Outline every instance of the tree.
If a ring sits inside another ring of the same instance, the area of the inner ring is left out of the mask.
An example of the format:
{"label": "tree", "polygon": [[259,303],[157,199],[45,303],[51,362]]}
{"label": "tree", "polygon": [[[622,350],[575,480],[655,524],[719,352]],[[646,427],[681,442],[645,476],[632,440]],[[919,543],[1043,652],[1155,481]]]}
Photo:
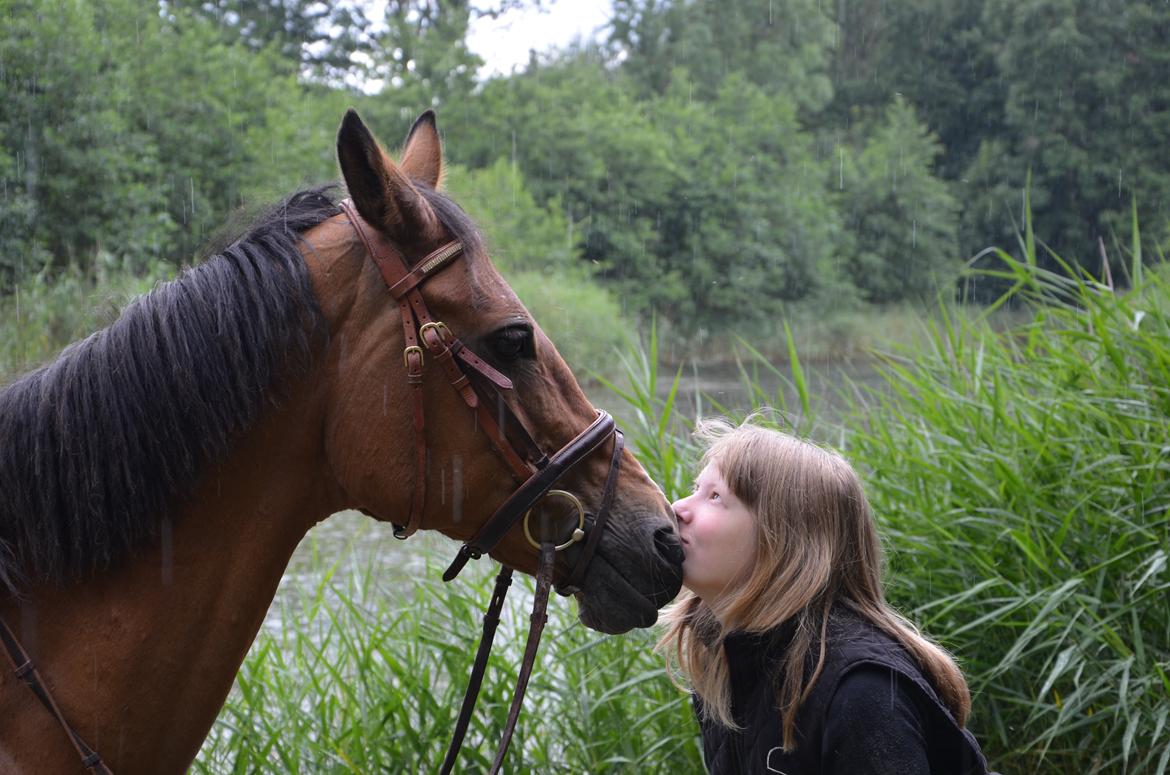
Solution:
{"label": "tree", "polygon": [[813,139],[801,129],[795,102],[752,85],[742,74],[729,76],[708,103],[691,98],[695,91],[685,70],[672,74],[667,94],[638,100],[625,73],[608,70],[599,52],[582,51],[553,62],[533,64],[522,76],[492,81],[477,102],[478,130],[470,143],[464,138],[451,147],[464,149],[463,162],[476,167],[504,154],[518,166],[539,203],[561,202],[570,228],[581,237],[585,260],[596,263],[600,277],[636,311],[654,311],[689,330],[758,321],[834,282],[833,247],[838,241],[838,221],[826,188],[827,166],[816,159]]}
{"label": "tree", "polygon": [[556,61],[532,66],[520,76],[490,81],[474,103],[476,119],[474,129],[450,144],[458,160],[472,167],[486,166],[502,156],[517,164],[539,205],[559,200],[569,227],[580,236],[585,261],[596,262],[601,273],[637,310],[676,303],[684,292],[677,276],[661,261],[659,224],[677,173],[669,154],[669,139],[650,123],[645,107],[636,102],[628,79],[606,70],[598,51],[569,52]]}
{"label": "tree", "polygon": [[173,24],[183,17],[200,17],[219,29],[227,45],[243,45],[255,53],[269,47],[278,52],[292,72],[301,72],[312,77],[340,83],[353,68],[352,56],[354,52],[369,44],[373,38],[363,4],[352,0],[326,3],[319,0],[160,0],[163,12]]}
{"label": "tree", "polygon": [[[1128,235],[1134,197],[1141,222],[1164,228],[1170,214],[1170,171],[1165,162],[1165,150],[1170,144],[1170,6],[1160,2],[1107,2],[1103,0],[1032,0],[1024,4],[989,0],[984,16],[989,25],[999,25],[997,63],[1008,86],[1004,109],[1005,127],[1001,137],[990,139],[968,176],[986,182],[986,191],[973,209],[978,218],[967,231],[1008,236],[1019,224],[1019,203],[1029,170],[1032,177],[1031,204],[1041,235],[1063,257],[1096,270],[1100,264],[1098,240],[1111,244],[1114,236]],[[996,199],[996,191],[1010,194]]]}
{"label": "tree", "polygon": [[919,122],[912,107],[899,96],[889,105],[882,121],[869,132],[863,147],[844,164],[841,174],[841,209],[851,244],[846,253],[845,270],[865,301],[880,303],[910,300],[931,303],[934,294],[953,280],[960,264],[957,241],[957,204],[944,181],[932,175],[932,166],[943,150],[937,138]]}
{"label": "tree", "polygon": [[47,4],[10,0],[4,3],[5,33],[0,39],[3,111],[0,115],[0,186],[10,194],[0,204],[0,222],[4,223],[3,252],[0,256],[0,292],[5,292],[26,272],[40,270],[43,264],[89,266],[101,255],[118,262],[123,257],[149,257],[174,234],[174,225],[160,214],[156,193],[145,183],[160,173],[160,161],[149,135],[140,131],[126,113],[134,94],[121,63],[122,47],[108,44],[101,18],[87,2],[62,0]]}
{"label": "tree", "polygon": [[669,138],[670,154],[678,173],[660,219],[660,261],[678,278],[686,292],[669,315],[686,330],[700,324],[712,328],[734,327],[781,315],[788,303],[804,299],[836,281],[832,257],[839,235],[839,223],[826,190],[827,166],[816,159],[813,138],[800,128],[795,103],[778,95],[770,96],[738,73],[726,78],[710,104],[690,100],[690,86],[682,74],[673,76],[671,89],[653,108],[653,121]]}
{"label": "tree", "polygon": [[697,99],[712,99],[727,76],[741,72],[747,80],[768,95],[781,94],[793,100],[800,111],[816,112],[831,98],[830,59],[835,27],[818,0],[735,0],[615,0],[610,43],[622,61],[622,68],[642,87],[643,93],[662,94],[675,73],[685,72]]}
{"label": "tree", "polygon": [[984,0],[841,0],[835,5],[840,34],[835,54],[834,97],[827,120],[843,129],[855,123],[880,121],[892,99],[899,95],[913,105],[918,116],[939,138],[946,152],[939,159],[939,175],[950,180],[958,178],[977,154],[981,139],[1000,133],[1007,85],[1000,77],[995,58],[995,27],[984,22]]}
{"label": "tree", "polygon": [[4,252],[0,256],[0,292],[5,292],[25,272],[74,265],[88,272],[98,266],[121,266],[137,273],[159,259],[189,259],[228,212],[255,195],[274,196],[311,177],[334,177],[331,132],[341,108],[334,97],[306,93],[272,48],[255,53],[243,45],[229,45],[207,19],[178,12],[171,18],[160,17],[156,6],[131,0],[109,0],[101,4],[59,0],[50,5],[7,0],[3,9],[8,25],[0,41],[3,111],[0,115],[0,188],[12,194],[0,200]]}
{"label": "tree", "polygon": [[391,0],[386,6],[383,19],[385,29],[362,54],[366,64],[363,79],[383,85],[377,101],[384,104],[380,114],[388,117],[397,112],[402,119],[412,119],[423,109],[456,105],[467,98],[476,86],[475,77],[482,60],[467,47],[466,42],[472,11],[468,0],[441,2],[437,0]]}

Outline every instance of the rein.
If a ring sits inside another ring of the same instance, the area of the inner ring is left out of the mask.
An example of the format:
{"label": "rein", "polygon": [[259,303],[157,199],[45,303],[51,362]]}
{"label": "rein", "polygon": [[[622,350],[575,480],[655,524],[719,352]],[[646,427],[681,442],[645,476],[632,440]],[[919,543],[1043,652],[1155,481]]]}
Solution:
{"label": "rein", "polygon": [[[420,528],[424,506],[427,460],[423,384],[424,357],[437,361],[518,483],[517,489],[460,549],[442,578],[451,582],[468,562],[492,551],[507,533],[521,523],[526,539],[540,552],[530,629],[508,717],[490,772],[498,774],[512,739],[547,617],[547,603],[554,584],[556,553],[584,540],[581,556],[557,590],[563,596],[578,592],[610,515],[624,445],[623,436],[608,413],[599,410],[593,422],[551,457],[543,452],[504,400],[504,391],[513,390],[513,383],[460,342],[442,321],[434,321],[419,290],[420,285],[464,254],[458,241],[444,244],[410,267],[401,251],[360,216],[349,199],[339,204],[376,264],[401,314],[405,341],[403,360],[412,395],[416,474],[409,517],[405,525],[394,524],[394,536],[404,540]],[[15,676],[26,684],[67,735],[86,769],[95,775],[112,775],[111,770],[66,720],[29,656],[7,624],[0,618],[0,638]],[[450,774],[466,733],[478,694],[513,571],[502,564],[484,620],[480,644],[451,742],[440,773]],[[554,487],[572,468],[613,438],[610,465],[596,515],[588,515],[578,496]],[[560,511],[551,505],[559,501],[566,503],[577,524],[566,540],[558,544],[554,537],[532,535],[531,517],[539,511]],[[495,398],[492,408],[483,397]]]}
{"label": "rein", "polygon": [[99,754],[87,744],[65,719],[48,688],[43,682],[33,662],[16,637],[4,621],[0,618],[0,639],[3,643],[6,654],[17,678],[25,683],[65,732],[81,760],[81,765],[95,775],[112,775],[111,771],[104,763]]}

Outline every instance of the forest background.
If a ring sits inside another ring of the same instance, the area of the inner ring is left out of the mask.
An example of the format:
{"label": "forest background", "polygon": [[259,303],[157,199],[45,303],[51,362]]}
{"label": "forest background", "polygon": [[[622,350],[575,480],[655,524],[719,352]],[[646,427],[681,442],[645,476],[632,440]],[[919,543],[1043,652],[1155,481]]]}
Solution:
{"label": "forest background", "polygon": [[[370,3],[298,0],[0,0],[0,381],[30,368],[111,319],[123,301],[195,262],[254,209],[302,186],[337,178],[333,133],[349,105],[392,147],[423,108],[436,107],[450,162],[447,186],[483,227],[504,274],[581,374],[619,375],[609,396],[639,458],[670,496],[687,490],[697,454],[687,430],[708,397],[689,405],[657,366],[741,356],[748,402],[781,406],[780,425],[842,448],[864,474],[889,553],[891,601],[958,655],[975,697],[972,727],[1002,773],[1170,771],[1170,534],[1170,296],[1160,266],[1170,223],[1170,3],[1149,0],[617,0],[601,41],[534,56],[520,71],[482,80],[466,38],[473,18],[537,2],[388,2],[370,19]],[[430,771],[442,757],[490,580],[488,574],[444,588],[388,535],[342,516],[304,542],[194,771]],[[668,681],[645,633],[597,639],[559,606],[509,760],[515,772],[694,772],[699,754],[688,698]],[[877,387],[844,385],[850,404],[827,420],[800,360],[845,356],[904,326],[918,331],[909,349],[882,356]],[[480,707],[505,707],[522,635],[507,621]],[[498,738],[501,714],[482,713],[472,724],[475,740]],[[983,311],[1017,307],[988,326]],[[465,749],[471,769],[490,754]]]}
{"label": "forest background", "polygon": [[[492,238],[497,259],[529,303],[599,318],[621,306],[612,327],[594,333],[599,353],[615,341],[624,321],[659,319],[667,340],[698,344],[747,330],[770,342],[782,316],[815,322],[829,352],[873,328],[864,313],[901,304],[933,304],[938,293],[954,294],[958,271],[988,245],[1015,248],[1029,173],[1032,211],[1041,237],[1068,260],[1099,273],[1120,268],[1136,210],[1148,238],[1160,241],[1170,230],[1170,9],[1165,3],[1092,0],[735,0],[617,0],[601,42],[534,56],[514,74],[477,80],[481,60],[466,46],[472,15],[500,13],[523,3],[389,2],[378,19],[364,3],[303,0],[0,0],[0,298],[66,278],[83,285],[125,276],[154,278],[194,259],[231,212],[336,176],[332,136],[344,107],[354,105],[391,146],[423,108],[436,107],[453,166],[448,184]],[[964,298],[990,299],[1000,287],[963,285]],[[25,340],[20,366],[45,355]]]}

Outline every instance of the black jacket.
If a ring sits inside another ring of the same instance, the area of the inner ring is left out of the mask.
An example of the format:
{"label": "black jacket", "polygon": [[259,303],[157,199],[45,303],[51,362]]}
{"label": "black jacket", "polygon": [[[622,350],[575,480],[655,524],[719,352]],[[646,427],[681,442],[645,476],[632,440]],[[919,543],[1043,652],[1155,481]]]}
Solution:
{"label": "black jacket", "polygon": [[834,608],[829,627],[829,646],[823,672],[796,717],[796,750],[788,754],[781,749],[781,718],[776,697],[780,663],[792,634],[787,625],[765,634],[731,633],[723,642],[729,663],[733,715],[741,729],[736,732],[704,717],[701,700],[695,696],[695,708],[701,727],[705,762],[712,775],[779,773],[786,775],[856,775],[886,773],[902,775],[987,775],[987,764],[975,739],[967,730],[960,728],[906,650],[884,632],[850,612]]}

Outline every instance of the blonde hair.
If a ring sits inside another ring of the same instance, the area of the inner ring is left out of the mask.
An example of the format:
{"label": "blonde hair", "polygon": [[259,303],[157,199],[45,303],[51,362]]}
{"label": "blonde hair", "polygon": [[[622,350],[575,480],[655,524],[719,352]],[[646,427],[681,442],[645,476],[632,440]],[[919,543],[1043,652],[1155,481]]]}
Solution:
{"label": "blonde hair", "polygon": [[[882,554],[873,515],[856,472],[840,454],[779,431],[759,426],[754,416],[738,427],[721,420],[700,422],[695,435],[707,444],[701,466],[712,464],[734,494],[754,516],[756,558],[712,605],[688,591],[660,617],[665,628],[656,649],[665,655],[672,676],[685,678],[702,700],[706,716],[729,728],[737,727],[731,713],[729,671],[721,643],[726,630],[762,633],[791,620],[794,634],[780,667],[778,700],[782,721],[782,741],[786,751],[795,749],[795,715],[820,676],[826,657],[829,611],[834,604],[843,605],[891,636],[908,651],[960,725],[965,725],[971,704],[967,683],[952,657],[887,604],[882,587]],[[815,648],[815,668],[806,679],[805,669]]]}

